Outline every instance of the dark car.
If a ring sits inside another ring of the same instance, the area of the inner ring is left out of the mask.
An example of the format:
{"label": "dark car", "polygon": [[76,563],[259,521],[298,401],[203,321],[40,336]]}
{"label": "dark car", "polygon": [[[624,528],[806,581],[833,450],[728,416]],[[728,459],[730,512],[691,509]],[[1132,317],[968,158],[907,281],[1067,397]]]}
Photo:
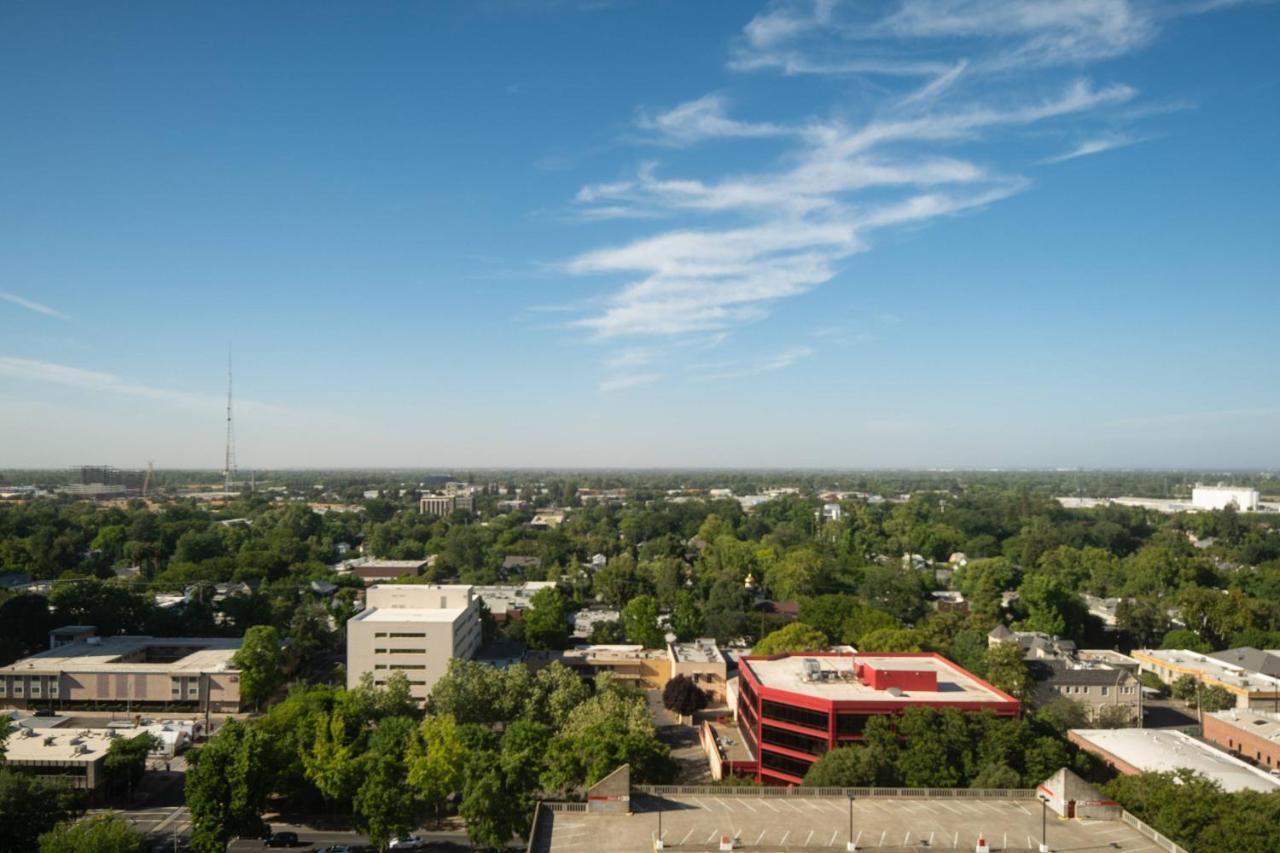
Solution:
{"label": "dark car", "polygon": [[264,839],[264,847],[293,847],[299,844],[299,839],[296,832],[287,831],[268,833]]}

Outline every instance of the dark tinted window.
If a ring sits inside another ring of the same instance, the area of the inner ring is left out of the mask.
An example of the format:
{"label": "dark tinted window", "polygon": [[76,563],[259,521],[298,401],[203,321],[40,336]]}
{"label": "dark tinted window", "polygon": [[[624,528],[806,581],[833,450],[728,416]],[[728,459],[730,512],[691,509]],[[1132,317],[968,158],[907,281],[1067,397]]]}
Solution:
{"label": "dark tinted window", "polygon": [[766,700],[762,703],[762,714],[766,721],[770,719],[824,731],[828,729],[828,714],[821,712],[782,704]]}
{"label": "dark tinted window", "polygon": [[762,738],[765,743],[815,755],[823,755],[827,751],[828,743],[823,739],[765,725],[762,729]]}
{"label": "dark tinted window", "polygon": [[803,778],[811,765],[809,762],[764,750],[761,755],[762,766],[766,768],[789,774],[793,776]]}

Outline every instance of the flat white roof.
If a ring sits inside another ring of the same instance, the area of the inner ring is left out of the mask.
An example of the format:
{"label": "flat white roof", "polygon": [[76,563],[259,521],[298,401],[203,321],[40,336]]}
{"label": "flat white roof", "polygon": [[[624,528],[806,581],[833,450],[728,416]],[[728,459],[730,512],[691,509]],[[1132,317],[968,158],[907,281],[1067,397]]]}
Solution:
{"label": "flat white roof", "polygon": [[[79,730],[55,729],[20,729],[10,736],[6,742],[5,760],[12,762],[35,761],[60,761],[91,762],[104,757],[113,739],[106,730],[90,730],[87,734]],[[30,736],[21,736],[24,731],[32,732]]]}
{"label": "flat white roof", "polygon": [[1140,649],[1137,653],[1174,665],[1197,670],[1226,684],[1251,692],[1271,692],[1280,690],[1280,679],[1219,660],[1203,654],[1188,650]]}
{"label": "flat white roof", "polygon": [[416,608],[376,607],[362,612],[353,617],[351,621],[380,622],[418,622],[451,623],[467,612],[469,608]]}
{"label": "flat white roof", "polygon": [[1210,713],[1211,716],[1260,738],[1266,739],[1276,743],[1280,743],[1280,715],[1260,712],[1252,709],[1233,708],[1233,709]]}
{"label": "flat white roof", "polygon": [[[123,673],[130,672],[168,672],[179,673],[235,671],[229,662],[242,643],[240,638],[162,638],[142,636],[115,636],[84,639],[35,654],[0,669],[0,674],[17,674],[71,672]],[[191,648],[191,652],[172,662],[155,662],[119,660],[128,655],[137,653],[148,647]]]}
{"label": "flat white roof", "polygon": [[1132,729],[1077,729],[1070,732],[1076,737],[1091,744],[1141,771],[1166,772],[1186,767],[1220,783],[1226,791],[1253,790],[1266,793],[1280,789],[1280,780],[1224,752],[1176,730]]}
{"label": "flat white roof", "polygon": [[[749,667],[763,686],[835,701],[889,701],[905,699],[927,700],[931,702],[1006,702],[1014,700],[985,685],[962,669],[930,655],[912,656],[888,656],[859,654],[855,656],[822,654],[807,655],[800,653],[774,660],[740,658],[739,665]],[[805,659],[816,659],[822,669],[843,674],[852,672],[855,661],[883,670],[931,671],[936,673],[937,691],[903,690],[898,696],[864,685],[852,677],[826,681],[806,681],[804,664]]]}

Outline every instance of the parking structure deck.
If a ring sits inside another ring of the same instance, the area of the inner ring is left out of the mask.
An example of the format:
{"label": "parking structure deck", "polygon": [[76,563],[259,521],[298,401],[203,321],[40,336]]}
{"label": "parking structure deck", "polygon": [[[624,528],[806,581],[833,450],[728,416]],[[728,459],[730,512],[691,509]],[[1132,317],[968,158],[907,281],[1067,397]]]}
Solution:
{"label": "parking structure deck", "polygon": [[[724,835],[735,840],[734,849],[770,853],[848,849],[850,800],[831,797],[765,797],[722,795],[634,795],[631,815],[561,811],[546,815],[550,825],[533,849],[558,853],[636,853],[655,850],[660,810],[664,849],[692,853],[717,850]],[[873,797],[853,800],[853,837],[860,851],[974,850],[981,835],[993,851],[1039,851],[1042,806],[1036,799],[902,798]],[[1049,811],[1047,835],[1051,851],[1158,851],[1153,842],[1120,821],[1063,820]]]}

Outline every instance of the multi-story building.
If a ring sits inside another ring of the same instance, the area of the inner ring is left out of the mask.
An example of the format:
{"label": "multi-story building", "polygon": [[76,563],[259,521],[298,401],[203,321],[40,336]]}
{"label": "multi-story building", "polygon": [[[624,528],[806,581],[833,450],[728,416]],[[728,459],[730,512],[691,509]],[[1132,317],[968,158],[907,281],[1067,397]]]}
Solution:
{"label": "multi-story building", "polygon": [[21,707],[74,707],[89,708],[103,706],[130,708],[176,706],[217,712],[240,711],[239,671],[230,662],[242,642],[236,638],[159,638],[144,636],[97,637],[83,633],[88,626],[68,626],[76,630],[57,629],[50,638],[77,636],[46,651],[0,668],[0,703]]}
{"label": "multi-story building", "polygon": [[829,750],[861,741],[868,720],[876,716],[893,716],[914,705],[973,712],[989,710],[1000,716],[1017,716],[1019,701],[935,653],[862,654],[823,653],[764,657],[749,656],[739,659],[738,725],[755,758],[754,767],[735,762],[735,770],[754,770],[758,782],[800,784],[810,765]]}
{"label": "multi-story building", "polygon": [[1136,675],[1126,668],[1118,668],[1103,664],[1084,665],[1057,660],[1034,661],[1028,668],[1037,682],[1032,699],[1037,707],[1062,697],[1079,703],[1087,709],[1091,720],[1103,724],[1117,724],[1142,725],[1143,709],[1141,684]]}
{"label": "multi-story building", "polygon": [[424,495],[419,499],[420,514],[437,516],[443,518],[452,514],[457,508],[457,497],[453,495]]}
{"label": "multi-story building", "polygon": [[1132,651],[1131,656],[1140,663],[1142,671],[1153,673],[1170,685],[1184,675],[1190,675],[1206,686],[1219,686],[1235,696],[1237,707],[1280,711],[1280,679],[1209,655],[1187,650],[1143,649]]}
{"label": "multi-story building", "polygon": [[703,638],[692,641],[668,643],[665,649],[648,649],[640,645],[622,644],[584,645],[561,651],[526,653],[525,662],[535,670],[556,661],[590,679],[607,672],[624,685],[644,690],[662,690],[670,680],[678,675],[686,676],[705,692],[712,707],[726,699],[728,662],[713,639]]}
{"label": "multi-story building", "polygon": [[1273,713],[1263,713],[1255,710],[1238,708],[1203,715],[1203,735],[1205,739],[1261,767],[1265,767],[1274,774],[1280,773],[1280,715]]}
{"label": "multi-story building", "polygon": [[414,698],[425,699],[434,683],[444,675],[451,659],[471,659],[481,645],[479,606],[472,587],[467,585],[402,585],[375,585],[366,591],[366,608],[347,622],[347,672],[348,688],[356,687],[364,673],[372,673],[374,684],[383,684],[392,672],[401,671],[407,676]]}

